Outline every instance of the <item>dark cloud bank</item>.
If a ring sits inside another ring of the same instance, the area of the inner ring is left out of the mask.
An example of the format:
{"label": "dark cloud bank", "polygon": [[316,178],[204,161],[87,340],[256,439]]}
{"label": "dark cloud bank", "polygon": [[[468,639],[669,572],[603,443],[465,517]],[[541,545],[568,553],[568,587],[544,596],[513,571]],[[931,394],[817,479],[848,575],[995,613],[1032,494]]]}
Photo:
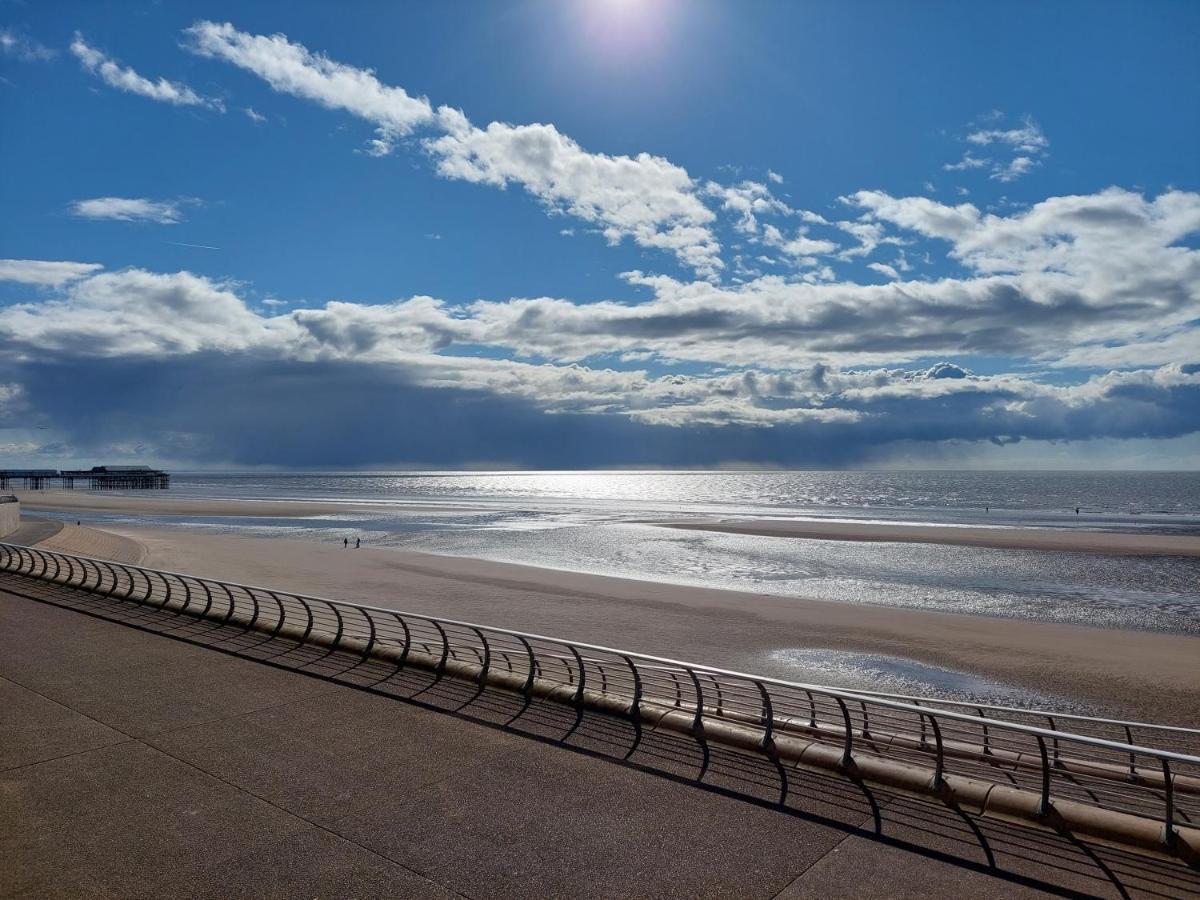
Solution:
{"label": "dark cloud bank", "polygon": [[1200,429],[1200,386],[1188,383],[1114,381],[1082,402],[1064,403],[1050,397],[1033,401],[1035,407],[1017,411],[1004,391],[988,383],[942,396],[874,395],[860,399],[839,397],[837,407],[862,413],[857,421],[812,422],[753,428],[650,425],[620,415],[551,413],[528,401],[481,391],[414,386],[400,368],[347,362],[280,362],[204,354],[187,358],[24,363],[5,373],[24,386],[22,421],[52,422],[63,443],[82,456],[136,446],[155,458],[218,464],[320,468],[422,463],[451,467],[484,463],[544,468],[635,465],[708,466],[732,461],[795,466],[845,466],[885,459],[901,441],[933,446],[946,441],[1006,443],[1029,439],[1054,441],[1099,438],[1179,437]]}

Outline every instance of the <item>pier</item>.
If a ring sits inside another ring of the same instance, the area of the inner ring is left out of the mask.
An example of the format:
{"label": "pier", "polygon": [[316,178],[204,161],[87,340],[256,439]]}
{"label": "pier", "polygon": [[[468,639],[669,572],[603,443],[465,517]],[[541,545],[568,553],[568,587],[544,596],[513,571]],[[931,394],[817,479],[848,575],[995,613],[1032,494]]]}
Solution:
{"label": "pier", "polygon": [[78,481],[91,490],[141,490],[168,489],[170,485],[170,473],[145,466],[121,466],[104,465],[85,470],[29,469],[0,469],[0,491],[17,486],[18,481],[23,489],[40,490],[56,486],[74,490]]}

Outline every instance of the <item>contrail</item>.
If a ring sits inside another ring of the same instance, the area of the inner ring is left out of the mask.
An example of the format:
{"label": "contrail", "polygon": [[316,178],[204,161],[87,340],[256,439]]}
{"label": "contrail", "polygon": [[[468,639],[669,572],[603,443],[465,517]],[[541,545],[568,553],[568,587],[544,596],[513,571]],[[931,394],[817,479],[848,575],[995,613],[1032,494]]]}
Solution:
{"label": "contrail", "polygon": [[221,248],[213,246],[189,243],[168,241],[164,241],[163,243],[177,246],[186,247],[219,251]]}

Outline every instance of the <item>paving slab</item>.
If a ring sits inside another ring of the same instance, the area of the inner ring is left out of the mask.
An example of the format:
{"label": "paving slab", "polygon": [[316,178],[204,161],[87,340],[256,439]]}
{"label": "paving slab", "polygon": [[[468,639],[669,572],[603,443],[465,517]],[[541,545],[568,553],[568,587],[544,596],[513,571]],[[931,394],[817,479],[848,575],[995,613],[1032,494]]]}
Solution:
{"label": "paving slab", "polygon": [[494,766],[500,756],[528,752],[527,741],[427,710],[401,705],[394,700],[346,688],[336,688],[330,693],[257,712],[247,713],[150,737],[152,745],[209,770],[311,820],[327,823],[362,810],[373,810],[409,795],[414,787],[460,776],[467,769]]}
{"label": "paving slab", "polygon": [[397,865],[141,743],[130,742],[0,774],[0,857],[3,861],[0,895],[150,897],[177,896],[352,896],[357,888],[372,896],[445,897],[446,891]]}
{"label": "paving slab", "polygon": [[0,677],[0,760],[0,771],[60,757],[125,741],[127,736],[58,703]]}
{"label": "paving slab", "polygon": [[[843,831],[673,781],[555,748],[536,745],[527,752],[502,757],[493,765],[472,767],[451,778],[414,788],[405,796],[391,798],[376,809],[337,821],[334,828],[358,842],[393,857],[403,858],[464,895],[492,897],[564,896],[581,897],[771,897],[845,837]],[[600,778],[594,767],[599,764],[608,769]]]}
{"label": "paving slab", "polygon": [[328,692],[331,686],[250,661],[124,628],[76,612],[0,593],[0,632],[22,636],[18,641],[6,641],[0,660],[0,676],[72,708],[130,736],[142,736],[225,717],[230,714],[263,708]]}

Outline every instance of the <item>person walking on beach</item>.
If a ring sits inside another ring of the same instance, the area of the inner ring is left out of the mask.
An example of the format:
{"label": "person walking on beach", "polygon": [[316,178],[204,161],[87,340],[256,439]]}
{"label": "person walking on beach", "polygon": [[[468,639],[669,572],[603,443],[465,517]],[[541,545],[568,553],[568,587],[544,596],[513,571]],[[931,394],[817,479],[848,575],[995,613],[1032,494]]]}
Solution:
{"label": "person walking on beach", "polygon": [[343,537],[345,538],[343,540],[344,548],[348,548],[348,538]]}
{"label": "person walking on beach", "polygon": [[356,537],[355,546],[356,550],[360,548],[361,540],[360,538]]}

